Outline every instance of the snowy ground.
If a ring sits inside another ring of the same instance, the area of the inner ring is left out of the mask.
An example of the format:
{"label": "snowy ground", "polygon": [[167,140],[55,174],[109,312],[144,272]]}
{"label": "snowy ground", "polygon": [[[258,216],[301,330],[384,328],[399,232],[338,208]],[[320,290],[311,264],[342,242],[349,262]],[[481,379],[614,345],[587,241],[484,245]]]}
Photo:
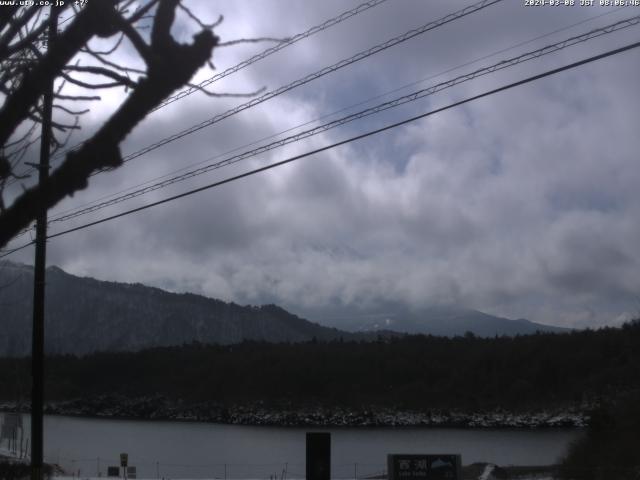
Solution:
{"label": "snowy ground", "polygon": [[[162,396],[144,397],[131,399],[119,396],[99,396],[91,398],[67,401],[55,404],[48,404],[44,413],[51,414],[111,418],[196,421],[229,424],[283,426],[315,426],[328,427],[351,426],[418,426],[484,428],[530,428],[583,427],[588,424],[588,417],[585,413],[586,408],[577,407],[565,409],[515,413],[499,410],[480,412],[445,411],[433,410],[425,412],[407,411],[381,407],[371,407],[358,411],[342,408],[311,407],[298,409],[269,410],[260,405],[242,405],[226,408],[214,403],[204,403],[185,406],[177,405]],[[0,404],[0,411],[16,411],[15,404]]]}
{"label": "snowy ground", "polygon": [[[103,480],[110,477],[80,477],[60,476],[51,477],[55,480]],[[511,477],[515,480],[556,480],[552,477],[546,476],[529,475],[525,476]],[[489,472],[488,476],[483,475],[477,478],[477,480],[495,480],[496,477],[491,476]],[[192,479],[164,478],[162,480],[194,480]],[[232,480],[269,480],[263,478],[255,479],[229,479]],[[304,479],[299,479],[286,477],[286,480],[306,480]],[[196,479],[199,480],[222,480],[218,478],[212,478],[210,479]],[[139,480],[158,480],[156,479],[136,479]],[[341,480],[355,480],[353,479],[338,479]],[[362,478],[357,480],[363,480]],[[473,478],[468,480],[474,480]]]}
{"label": "snowy ground", "polygon": [[6,458],[13,459],[17,459],[20,457],[16,453],[2,445],[0,445],[0,459]]}

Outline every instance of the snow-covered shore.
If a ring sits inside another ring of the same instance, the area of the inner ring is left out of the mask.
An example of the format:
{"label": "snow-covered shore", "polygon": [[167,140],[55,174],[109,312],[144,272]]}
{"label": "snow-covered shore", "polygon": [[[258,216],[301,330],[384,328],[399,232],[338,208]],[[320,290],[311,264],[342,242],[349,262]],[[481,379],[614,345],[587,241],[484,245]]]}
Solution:
{"label": "snow-covered shore", "polygon": [[[406,411],[380,407],[369,407],[358,410],[344,408],[304,407],[267,408],[259,403],[229,407],[212,402],[186,404],[170,401],[161,395],[132,399],[119,396],[99,396],[90,398],[47,404],[45,414],[111,418],[192,421],[246,425],[344,427],[386,427],[415,426],[471,428],[539,428],[584,427],[588,424],[588,415],[578,408],[513,413],[500,410],[481,412],[465,412],[453,410]],[[17,411],[16,405],[11,403],[0,403],[0,411]]]}

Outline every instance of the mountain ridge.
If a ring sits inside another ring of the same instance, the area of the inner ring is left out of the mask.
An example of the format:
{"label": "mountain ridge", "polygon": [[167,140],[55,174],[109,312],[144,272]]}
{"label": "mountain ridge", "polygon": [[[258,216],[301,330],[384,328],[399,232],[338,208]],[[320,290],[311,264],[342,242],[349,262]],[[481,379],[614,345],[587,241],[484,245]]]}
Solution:
{"label": "mountain ridge", "polygon": [[[48,353],[69,353],[81,355],[98,351],[134,351],[157,346],[169,346],[192,342],[230,344],[246,340],[280,342],[299,342],[313,339],[332,340],[341,338],[362,339],[363,334],[353,334],[317,324],[298,317],[275,305],[243,306],[190,293],[174,293],[136,283],[121,283],[74,276],[57,267],[49,267],[47,271],[46,318],[46,337],[45,348]],[[4,264],[0,276],[0,285],[6,285],[0,292],[0,302],[3,312],[0,323],[6,334],[0,340],[0,355],[19,356],[30,352],[32,268],[25,266]],[[6,275],[8,269],[14,276]]]}
{"label": "mountain ridge", "polygon": [[[514,320],[462,307],[441,305],[415,309],[411,309],[396,303],[389,303],[378,306],[375,312],[356,310],[349,310],[348,314],[342,313],[339,317],[325,316],[311,311],[305,316],[325,325],[338,326],[351,332],[379,332],[392,331],[400,333],[417,334],[429,334],[439,336],[449,336],[462,335],[469,332],[482,337],[491,337],[497,335],[514,335],[533,334],[537,332],[566,333],[572,329],[538,323],[523,319]],[[386,313],[375,313],[381,311]]]}
{"label": "mountain ridge", "polygon": [[[527,322],[535,327],[523,330],[521,323],[470,310],[452,309],[464,318],[464,322],[455,322],[450,315],[435,320],[420,316],[419,312],[408,315],[391,327],[345,330],[351,324],[329,325],[307,320],[286,310],[278,305],[244,306],[192,293],[175,293],[138,283],[122,283],[72,275],[55,266],[47,267],[46,322],[46,339],[45,348],[48,353],[83,355],[98,351],[135,351],[153,347],[179,345],[192,342],[226,344],[233,344],[248,340],[268,342],[292,342],[344,340],[369,340],[407,333],[417,333],[450,336],[461,335],[468,331],[481,336],[504,334],[532,333],[555,328]],[[0,356],[21,356],[29,354],[31,346],[31,307],[33,267],[4,261],[0,266],[0,327],[5,333],[0,339]]]}

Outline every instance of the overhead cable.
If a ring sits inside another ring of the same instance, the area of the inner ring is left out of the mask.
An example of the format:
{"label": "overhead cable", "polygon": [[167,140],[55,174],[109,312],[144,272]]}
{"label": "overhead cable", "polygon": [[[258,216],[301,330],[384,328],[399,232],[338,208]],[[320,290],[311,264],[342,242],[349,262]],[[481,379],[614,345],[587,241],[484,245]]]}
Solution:
{"label": "overhead cable", "polygon": [[[640,46],[640,41],[618,48],[535,75],[526,78],[447,105],[430,111],[338,142],[291,157],[281,161],[277,162],[197,188],[145,205],[132,209],[50,235],[46,239],[51,239],[84,229],[167,203],[247,177],[332,149],[336,147],[366,138],[433,115],[476,100],[529,83],[568,70],[615,55],[631,50]],[[35,242],[30,242],[2,254],[1,258],[31,245]]]}
{"label": "overhead cable", "polygon": [[197,87],[192,87],[181,91],[174,95],[169,97],[152,110],[152,112],[194,93],[207,86],[248,66],[273,54],[303,39],[334,26],[354,16],[380,4],[388,0],[372,0],[361,4],[332,18],[301,33],[299,33],[237,64],[199,83]]}
{"label": "overhead cable", "polygon": [[[149,112],[149,114],[165,106],[188,96],[217,81],[241,70],[279,51],[315,34],[328,29],[348,19],[383,3],[388,0],[370,0],[359,5],[305,31],[288,38],[265,50],[203,81],[196,86],[181,91],[174,95],[170,96]],[[54,155],[56,159],[64,156],[70,152],[76,150],[82,146],[84,142],[81,142]],[[36,169],[30,169],[19,176],[29,175]]]}
{"label": "overhead cable", "polygon": [[76,210],[70,213],[52,218],[48,224],[66,221],[125,201],[200,175],[266,152],[316,135],[359,119],[375,114],[421,99],[470,80],[514,66],[589,40],[632,26],[640,24],[640,15],[639,15],[591,31],[497,63],[454,78],[357,112],[324,124],[284,138],[248,151],[243,152],[225,159],[181,174],[100,203]]}
{"label": "overhead cable", "polygon": [[339,109],[278,132],[231,149],[204,160],[180,168],[123,189],[97,198],[80,206],[73,207],[56,212],[51,218],[56,218],[70,212],[74,212],[87,206],[99,203],[107,199],[116,197],[131,191],[175,175],[179,173],[246,148],[259,144],[264,141],[276,138],[287,133],[310,125],[325,119],[390,95],[464,67],[514,49],[560,32],[568,30],[577,26],[617,12],[625,7],[619,7],[618,9],[605,12],[544,34],[483,56],[449,68],[443,71],[393,89]]}
{"label": "overhead cable", "polygon": [[[359,61],[439,27],[486,8],[504,0],[483,0],[472,5],[404,33],[340,61],[260,96],[172,135],[164,138],[154,143],[123,157],[123,163],[130,161],[167,144],[203,129],[282,94]],[[105,170],[97,170],[94,175]]]}

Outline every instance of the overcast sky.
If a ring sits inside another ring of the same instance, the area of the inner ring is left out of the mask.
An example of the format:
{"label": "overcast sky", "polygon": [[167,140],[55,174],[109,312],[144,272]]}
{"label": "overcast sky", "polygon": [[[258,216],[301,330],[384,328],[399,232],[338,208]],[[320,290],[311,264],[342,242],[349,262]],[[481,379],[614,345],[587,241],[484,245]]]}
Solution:
{"label": "overcast sky", "polygon": [[[389,131],[224,186],[50,241],[47,261],[74,274],[127,282],[140,282],[175,291],[189,291],[243,304],[274,302],[302,314],[327,307],[357,309],[366,316],[391,301],[416,309],[432,305],[453,304],[499,315],[573,327],[587,327],[618,323],[640,311],[640,166],[639,161],[640,53],[637,49],[461,106]],[[362,102],[369,102],[311,124],[317,124],[640,13],[640,8],[604,9],[597,7],[528,7],[523,0],[505,0],[335,72],[134,160],[117,171],[93,177],[87,190],[55,207],[50,216],[200,162]],[[250,92],[265,86],[269,91],[473,3],[447,0],[391,0],[283,50],[209,87],[217,92]],[[640,26],[635,26],[443,91],[438,94],[138,198],[51,228],[52,233],[165,197],[353,136],[570,62],[638,41]],[[359,1],[250,0],[229,2],[185,0],[195,13],[208,23],[223,13],[225,22],[214,31],[224,41],[243,38],[292,36],[358,5]],[[126,154],[249,100],[234,98],[209,98],[199,92],[151,114],[121,147]],[[272,42],[216,48],[212,61],[219,72],[271,46]],[[115,108],[123,93],[113,91],[85,117],[80,140]],[[173,34],[186,42],[199,27],[181,16]],[[561,29],[561,31],[443,74],[447,70]],[[33,251],[28,248],[10,259],[32,264]],[[119,61],[137,62],[131,50],[119,52]],[[216,72],[202,70],[196,80],[208,78]]]}

